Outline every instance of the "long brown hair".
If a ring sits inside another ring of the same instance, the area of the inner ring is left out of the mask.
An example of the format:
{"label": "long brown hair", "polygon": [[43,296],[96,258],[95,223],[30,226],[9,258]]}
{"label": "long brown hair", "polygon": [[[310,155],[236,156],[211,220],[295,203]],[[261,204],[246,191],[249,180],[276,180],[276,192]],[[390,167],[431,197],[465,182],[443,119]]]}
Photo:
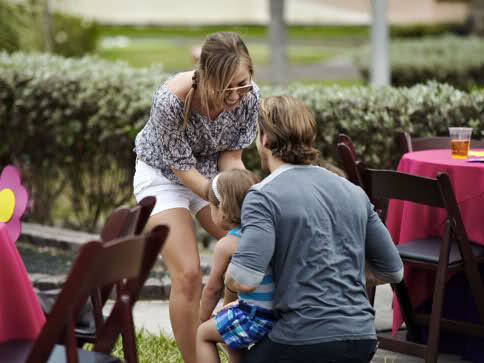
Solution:
{"label": "long brown hair", "polygon": [[184,127],[187,127],[191,109],[193,96],[197,87],[200,93],[202,108],[209,114],[209,103],[216,107],[220,107],[223,103],[223,94],[215,92],[215,90],[224,90],[228,88],[239,64],[246,64],[252,78],[254,72],[252,60],[245,44],[238,33],[230,32],[218,32],[208,36],[203,45],[201,51],[199,67],[194,74],[192,87],[186,95],[184,107]]}
{"label": "long brown hair", "polygon": [[216,181],[216,188],[222,200],[218,200],[212,188],[213,178],[210,182],[210,186],[208,196],[208,201],[214,205],[221,208],[224,215],[224,220],[231,224],[240,225],[241,221],[241,215],[240,214],[243,202],[247,193],[251,186],[259,182],[258,176],[252,172],[244,169],[230,169],[220,173]]}
{"label": "long brown hair", "polygon": [[293,164],[319,164],[319,152],[314,146],[317,133],[317,125],[311,110],[301,101],[294,97],[290,96],[271,96],[262,99],[259,114],[259,138],[266,134],[268,145],[265,146],[271,150],[271,154],[285,162]]}

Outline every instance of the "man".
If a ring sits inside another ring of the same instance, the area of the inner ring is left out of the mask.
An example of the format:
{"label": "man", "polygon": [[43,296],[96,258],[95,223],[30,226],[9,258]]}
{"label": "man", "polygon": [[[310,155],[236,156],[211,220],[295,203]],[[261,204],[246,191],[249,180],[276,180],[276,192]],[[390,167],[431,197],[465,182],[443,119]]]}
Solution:
{"label": "man", "polygon": [[374,323],[374,310],[368,301],[365,286],[365,258],[378,279],[399,283],[403,276],[403,264],[388,232],[362,189],[328,170],[314,165],[319,163],[319,153],[314,147],[316,124],[311,112],[300,100],[286,96],[263,98],[259,115],[259,132],[257,143],[262,168],[269,171],[270,175],[250,190],[244,201],[242,211],[242,238],[226,273],[226,285],[230,290],[244,292],[253,290],[261,281],[268,265],[272,266],[275,289],[273,305],[277,320],[268,336],[243,355],[242,362],[369,362],[376,351],[376,335]]}

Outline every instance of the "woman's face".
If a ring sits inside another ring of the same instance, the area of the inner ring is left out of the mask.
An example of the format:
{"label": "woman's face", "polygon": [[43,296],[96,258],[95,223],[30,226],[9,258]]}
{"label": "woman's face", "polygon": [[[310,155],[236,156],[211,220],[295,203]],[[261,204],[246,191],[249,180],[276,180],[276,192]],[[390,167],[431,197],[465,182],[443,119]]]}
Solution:
{"label": "woman's face", "polygon": [[237,67],[231,82],[227,89],[222,91],[222,105],[225,111],[230,111],[237,107],[240,104],[241,100],[245,98],[252,88],[252,82],[250,73],[247,66],[243,61]]}

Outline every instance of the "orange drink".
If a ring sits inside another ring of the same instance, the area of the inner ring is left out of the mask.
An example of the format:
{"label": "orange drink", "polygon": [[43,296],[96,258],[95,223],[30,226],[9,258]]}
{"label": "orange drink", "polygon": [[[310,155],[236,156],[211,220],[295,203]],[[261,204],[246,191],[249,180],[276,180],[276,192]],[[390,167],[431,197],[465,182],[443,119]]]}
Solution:
{"label": "orange drink", "polygon": [[450,140],[451,157],[458,159],[467,159],[470,147],[472,128],[464,127],[449,127],[449,131],[451,142]]}
{"label": "orange drink", "polygon": [[454,139],[450,141],[451,155],[452,158],[462,159],[466,159],[468,157],[468,153],[470,148],[470,141],[468,140],[454,140]]}

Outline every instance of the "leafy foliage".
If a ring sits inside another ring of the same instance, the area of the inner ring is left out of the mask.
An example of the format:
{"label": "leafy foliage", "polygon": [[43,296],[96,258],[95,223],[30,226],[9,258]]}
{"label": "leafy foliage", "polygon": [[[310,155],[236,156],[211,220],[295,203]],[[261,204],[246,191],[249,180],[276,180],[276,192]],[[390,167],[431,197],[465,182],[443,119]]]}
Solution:
{"label": "leafy foliage", "polygon": [[[438,38],[425,38],[416,40],[394,41],[390,45],[391,67],[391,84],[398,87],[405,86],[411,86],[433,80],[443,83],[447,83],[459,89],[470,90],[484,85],[484,42],[479,37],[464,37],[445,36]],[[360,72],[365,80],[369,80],[370,62],[370,52],[367,46],[356,58]]]}
{"label": "leafy foliage", "polygon": [[0,125],[4,131],[0,148],[0,163],[15,162],[22,167],[23,176],[30,188],[35,204],[33,218],[38,222],[53,222],[53,207],[62,190],[72,216],[62,224],[94,231],[98,220],[104,213],[131,200],[131,183],[135,158],[133,151],[133,138],[148,116],[153,91],[166,77],[157,68],[143,69],[133,69],[122,63],[111,63],[88,57],[74,60],[45,54],[12,54],[0,53]]}
{"label": "leafy foliage", "polygon": [[[66,226],[94,231],[100,217],[121,205],[132,201],[132,182],[135,158],[133,150],[135,136],[148,119],[153,92],[169,75],[161,72],[159,68],[132,68],[122,63],[111,63],[91,57],[72,59],[42,54],[5,53],[0,53],[0,126],[2,130],[0,142],[0,165],[13,162],[21,167],[24,181],[29,185],[35,206],[31,219],[41,223],[57,221]],[[312,109],[319,126],[317,142],[324,158],[337,163],[334,141],[339,132],[344,132],[354,139],[358,152],[366,163],[375,167],[394,167],[400,156],[394,137],[397,130],[404,129],[416,136],[448,135],[447,127],[468,125],[474,128],[473,138],[484,138],[484,95],[483,91],[463,92],[445,84],[430,82],[409,88],[333,87],[295,85],[285,89],[261,87],[262,95],[289,94],[301,99]],[[253,144],[244,154],[245,165],[261,174],[257,152]],[[64,217],[52,213],[59,208],[59,202],[66,212]]]}
{"label": "leafy foliage", "polygon": [[20,49],[20,36],[19,31],[22,26],[23,22],[19,15],[15,10],[15,7],[6,1],[4,0],[0,0],[0,50],[8,51],[9,52],[16,51]]}

